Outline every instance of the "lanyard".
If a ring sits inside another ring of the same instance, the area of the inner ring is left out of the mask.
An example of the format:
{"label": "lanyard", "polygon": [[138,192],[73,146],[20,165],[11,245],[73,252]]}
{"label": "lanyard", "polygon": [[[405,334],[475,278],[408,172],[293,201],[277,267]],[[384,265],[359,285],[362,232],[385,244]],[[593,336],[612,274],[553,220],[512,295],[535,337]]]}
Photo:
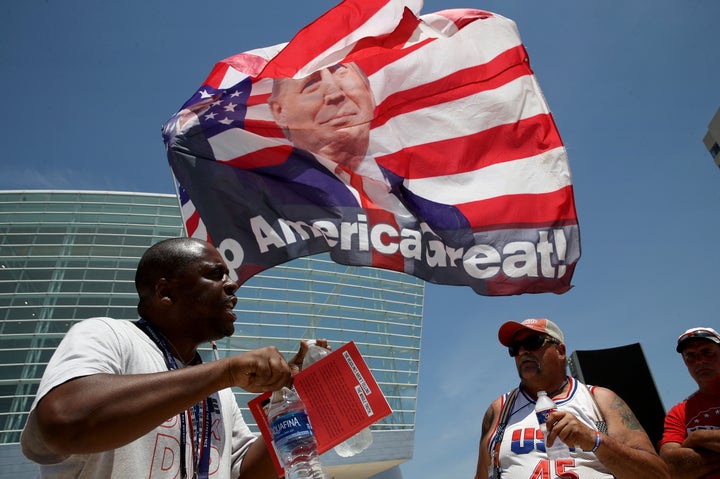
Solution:
{"label": "lanyard", "polygon": [[[212,415],[211,398],[209,397],[199,403],[195,404],[192,408],[179,414],[180,426],[180,453],[181,475],[183,479],[188,478],[186,459],[186,438],[189,422],[191,447],[193,458],[193,478],[202,479],[208,479],[209,468]],[[164,339],[145,319],[141,318],[135,324],[156,344],[163,354],[168,370],[179,369],[174,357],[170,352]],[[193,416],[197,427],[193,428]]]}
{"label": "lanyard", "polygon": [[491,479],[500,479],[503,471],[500,465],[500,449],[505,430],[512,415],[511,411],[514,405],[519,390],[516,388],[509,393],[502,408],[497,427],[497,431],[491,439],[489,446],[491,454],[491,464],[489,468],[488,475]]}

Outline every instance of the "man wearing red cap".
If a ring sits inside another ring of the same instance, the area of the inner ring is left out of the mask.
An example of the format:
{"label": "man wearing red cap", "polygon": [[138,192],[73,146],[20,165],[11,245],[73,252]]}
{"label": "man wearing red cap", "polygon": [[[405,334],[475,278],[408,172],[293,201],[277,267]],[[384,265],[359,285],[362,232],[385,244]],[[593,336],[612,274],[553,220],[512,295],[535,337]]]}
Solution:
{"label": "man wearing red cap", "polygon": [[[507,347],[519,373],[520,387],[498,398],[490,405],[483,420],[478,463],[475,479],[565,478],[670,479],[667,467],[655,451],[649,438],[626,403],[612,391],[605,388],[585,385],[566,374],[567,359],[563,333],[555,323],[547,319],[528,319],[520,323],[514,321],[504,322],[498,333],[500,343]],[[543,436],[534,409],[539,391],[545,391],[557,406],[547,417],[547,439]],[[570,447],[569,457],[549,461],[544,444],[545,439],[550,446],[559,439]]]}
{"label": "man wearing red cap", "polygon": [[676,351],[680,353],[690,374],[698,385],[698,390],[686,399],[673,407],[668,413],[665,420],[663,437],[660,442],[660,454],[670,467],[674,479],[720,479],[720,335],[714,329],[707,327],[690,328],[678,338]]}

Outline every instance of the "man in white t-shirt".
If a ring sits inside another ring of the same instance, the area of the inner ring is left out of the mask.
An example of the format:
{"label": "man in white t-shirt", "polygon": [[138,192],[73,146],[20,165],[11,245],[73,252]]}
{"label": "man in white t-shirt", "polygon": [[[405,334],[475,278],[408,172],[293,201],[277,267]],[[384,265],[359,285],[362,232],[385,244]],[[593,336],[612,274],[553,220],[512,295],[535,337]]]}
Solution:
{"label": "man in white t-shirt", "polygon": [[160,478],[193,477],[222,479],[239,478],[278,478],[263,440],[258,440],[247,428],[230,388],[237,387],[256,393],[278,389],[289,384],[293,374],[299,370],[307,346],[303,342],[299,353],[288,363],[275,347],[267,347],[203,364],[196,350],[200,344],[233,335],[237,284],[228,277],[228,269],[220,254],[210,243],[190,238],[177,238],[163,241],[149,248],[140,260],[135,280],[139,296],[138,312],[141,318],[137,323],[107,318],[92,318],[73,325],[48,364],[21,439],[24,455],[41,465],[41,478]]}

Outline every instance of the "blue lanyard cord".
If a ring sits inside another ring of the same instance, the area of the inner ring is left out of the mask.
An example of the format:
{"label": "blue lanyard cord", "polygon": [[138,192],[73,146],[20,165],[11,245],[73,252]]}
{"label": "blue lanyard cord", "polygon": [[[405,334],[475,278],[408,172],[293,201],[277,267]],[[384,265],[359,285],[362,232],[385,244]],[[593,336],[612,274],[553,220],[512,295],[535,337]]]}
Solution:
{"label": "blue lanyard cord", "polygon": [[[203,479],[208,479],[209,468],[212,416],[211,398],[207,397],[203,402],[194,405],[191,409],[179,414],[180,426],[180,453],[181,475],[183,479],[188,477],[186,459],[186,436],[189,422],[191,438],[191,446],[193,457],[194,478]],[[178,369],[177,361],[171,353],[164,338],[142,317],[135,324],[156,344],[163,354],[168,370]],[[196,424],[194,434],[195,438],[193,442],[193,416]]]}
{"label": "blue lanyard cord", "polygon": [[[196,474],[194,477],[205,479],[208,477],[210,452],[210,440],[211,422],[212,420],[210,398],[206,398],[202,403],[202,418],[200,415],[200,404],[196,404],[193,408],[193,413],[196,427],[194,429],[192,418],[189,422],[191,442],[194,435],[194,444],[191,444],[191,449],[193,456],[193,463]],[[190,416],[190,410],[188,410],[186,415]]]}

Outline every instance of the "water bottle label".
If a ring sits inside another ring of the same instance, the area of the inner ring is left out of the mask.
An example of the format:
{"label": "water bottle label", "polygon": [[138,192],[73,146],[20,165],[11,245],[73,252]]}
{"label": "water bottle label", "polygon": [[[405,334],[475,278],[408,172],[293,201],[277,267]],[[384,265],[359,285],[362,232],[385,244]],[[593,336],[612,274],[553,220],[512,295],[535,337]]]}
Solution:
{"label": "water bottle label", "polygon": [[536,412],[536,416],[539,424],[541,425],[546,423],[549,415],[551,413],[555,410],[553,409],[550,409],[542,411]]}
{"label": "water bottle label", "polygon": [[296,411],[280,416],[273,420],[270,426],[272,435],[276,443],[280,443],[291,438],[302,436],[312,436],[312,429],[306,413],[301,411]]}

